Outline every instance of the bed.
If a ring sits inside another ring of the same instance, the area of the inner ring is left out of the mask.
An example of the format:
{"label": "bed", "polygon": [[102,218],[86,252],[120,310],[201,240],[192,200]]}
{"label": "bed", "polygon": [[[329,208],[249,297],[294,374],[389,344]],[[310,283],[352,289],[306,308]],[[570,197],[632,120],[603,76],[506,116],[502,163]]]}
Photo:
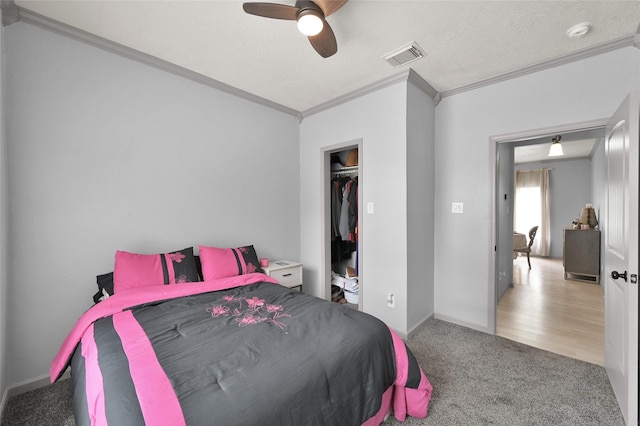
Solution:
{"label": "bed", "polygon": [[426,418],[432,388],[412,353],[394,332],[373,316],[281,286],[255,266],[253,253],[245,260],[241,251],[226,254],[233,264],[227,272],[220,272],[220,252],[211,258],[200,246],[202,267],[191,274],[189,250],[156,256],[148,269],[157,271],[164,284],[150,284],[150,274],[141,272],[116,256],[113,293],[86,311],[71,330],[51,364],[50,377],[55,382],[70,367],[74,392],[73,406],[76,425],[273,425],[378,425],[391,412],[401,422],[408,416]]}

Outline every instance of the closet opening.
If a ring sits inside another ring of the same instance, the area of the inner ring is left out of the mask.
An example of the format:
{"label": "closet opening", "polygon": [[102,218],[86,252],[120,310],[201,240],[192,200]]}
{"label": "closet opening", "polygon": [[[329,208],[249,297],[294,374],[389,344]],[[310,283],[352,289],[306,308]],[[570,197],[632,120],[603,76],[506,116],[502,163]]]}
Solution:
{"label": "closet opening", "polygon": [[362,164],[362,154],[361,141],[332,146],[323,149],[324,223],[322,240],[324,244],[323,280],[325,298],[334,302],[344,304],[356,309],[361,309],[362,297],[362,237],[361,206],[362,182],[361,170]]}

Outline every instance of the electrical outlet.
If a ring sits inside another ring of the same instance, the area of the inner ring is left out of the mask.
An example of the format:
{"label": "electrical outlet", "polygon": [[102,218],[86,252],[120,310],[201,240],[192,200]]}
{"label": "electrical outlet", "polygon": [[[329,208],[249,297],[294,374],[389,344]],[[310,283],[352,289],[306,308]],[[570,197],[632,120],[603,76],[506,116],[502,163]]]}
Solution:
{"label": "electrical outlet", "polygon": [[451,212],[454,213],[462,214],[463,212],[463,203],[461,202],[452,202],[452,205]]}
{"label": "electrical outlet", "polygon": [[387,306],[391,308],[393,308],[395,307],[395,303],[394,294],[392,293],[387,293]]}

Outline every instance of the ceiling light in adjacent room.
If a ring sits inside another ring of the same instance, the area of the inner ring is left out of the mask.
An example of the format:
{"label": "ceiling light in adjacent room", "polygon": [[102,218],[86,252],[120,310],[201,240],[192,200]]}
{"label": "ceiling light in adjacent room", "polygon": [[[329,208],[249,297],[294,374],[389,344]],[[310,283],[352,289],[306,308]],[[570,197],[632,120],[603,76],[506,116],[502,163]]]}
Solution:
{"label": "ceiling light in adjacent room", "polygon": [[577,24],[568,29],[566,33],[568,37],[572,38],[576,38],[581,37],[588,33],[591,28],[592,23],[588,22],[584,22]]}
{"label": "ceiling light in adjacent room", "polygon": [[558,156],[562,156],[564,155],[563,151],[562,146],[560,143],[561,135],[557,135],[552,139],[552,143],[549,150],[548,156],[553,157]]}

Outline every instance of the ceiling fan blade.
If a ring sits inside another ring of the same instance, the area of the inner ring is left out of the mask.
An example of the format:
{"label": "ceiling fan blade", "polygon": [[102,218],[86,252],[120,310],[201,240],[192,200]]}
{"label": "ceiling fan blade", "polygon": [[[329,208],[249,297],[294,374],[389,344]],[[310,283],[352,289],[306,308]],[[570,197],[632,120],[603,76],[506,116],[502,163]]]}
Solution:
{"label": "ceiling fan blade", "polygon": [[326,18],[327,17],[335,12],[343,6],[348,0],[313,0],[322,10]]}
{"label": "ceiling fan blade", "polygon": [[244,3],[243,8],[246,13],[269,18],[288,20],[296,20],[296,16],[299,8],[287,5],[271,3],[252,2],[250,3]]}
{"label": "ceiling fan blade", "polygon": [[314,36],[308,36],[309,41],[313,47],[322,57],[326,58],[331,56],[337,52],[337,42],[333,31],[326,20],[323,20],[323,27],[322,31],[318,34]]}

